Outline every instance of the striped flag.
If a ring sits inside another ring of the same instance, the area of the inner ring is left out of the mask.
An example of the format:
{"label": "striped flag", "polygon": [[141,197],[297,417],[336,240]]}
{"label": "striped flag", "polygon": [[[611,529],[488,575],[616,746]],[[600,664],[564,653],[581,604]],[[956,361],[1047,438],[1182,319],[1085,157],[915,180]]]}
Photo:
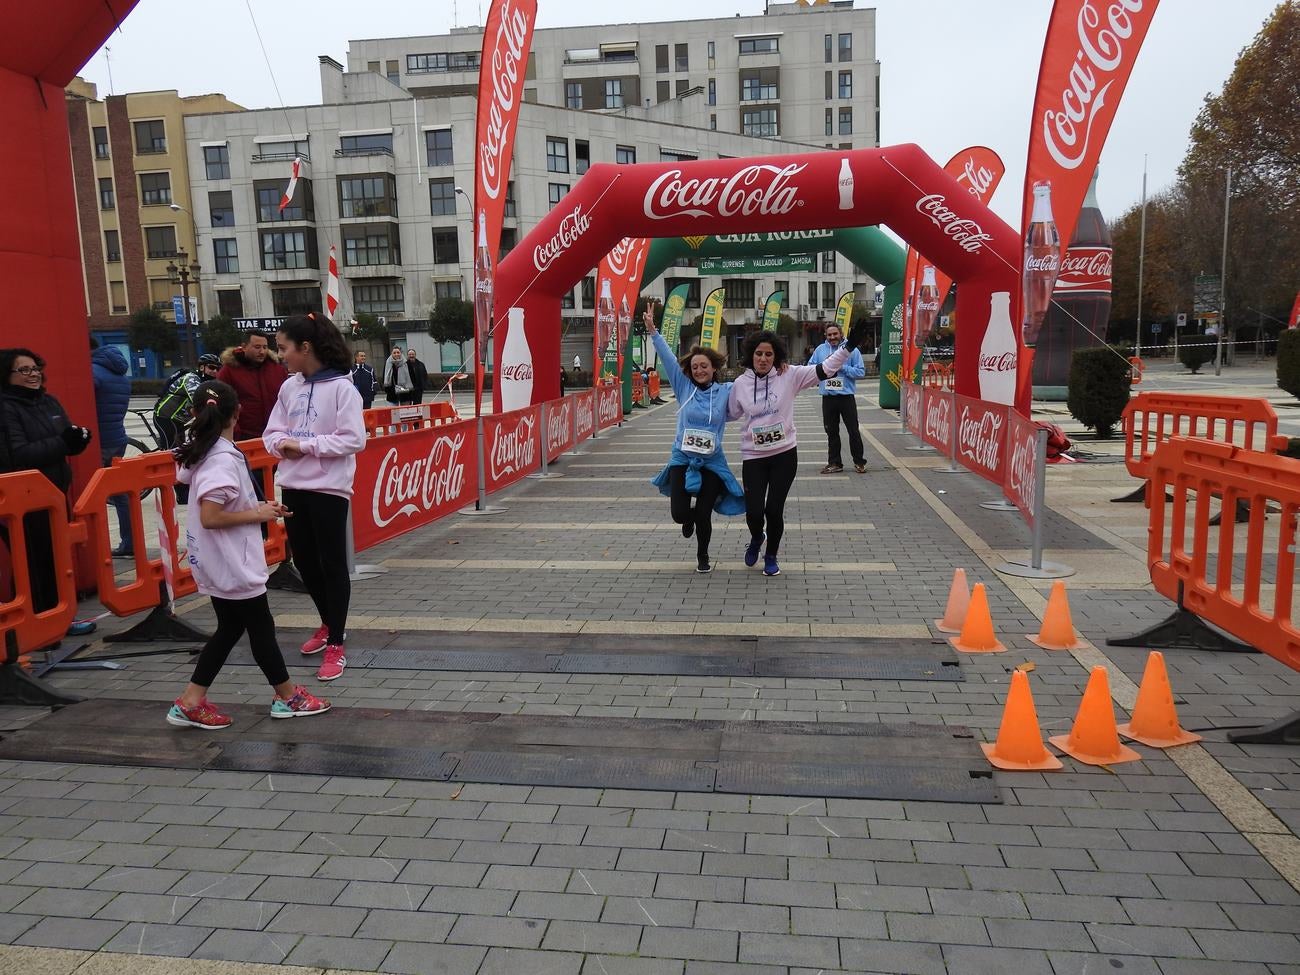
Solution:
{"label": "striped flag", "polygon": [[336,254],[336,246],[331,243],[329,252],[327,285],[326,290],[326,310],[329,317],[333,319],[339,304],[339,281]]}
{"label": "striped flag", "polygon": [[300,157],[295,157],[292,164],[291,176],[286,189],[279,204],[279,211],[282,212],[291,202],[295,194],[297,184],[299,179],[302,161]]}

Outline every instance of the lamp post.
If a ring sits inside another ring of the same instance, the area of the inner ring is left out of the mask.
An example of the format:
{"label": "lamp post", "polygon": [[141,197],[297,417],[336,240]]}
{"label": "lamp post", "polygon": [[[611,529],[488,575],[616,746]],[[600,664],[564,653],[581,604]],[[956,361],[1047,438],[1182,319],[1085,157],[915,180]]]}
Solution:
{"label": "lamp post", "polygon": [[166,269],[172,284],[180,284],[182,291],[183,322],[186,331],[188,363],[192,366],[197,365],[197,351],[194,330],[195,323],[190,315],[189,288],[191,282],[198,283],[200,268],[198,263],[187,263],[189,256],[185,250],[179,250],[175,256],[175,261],[168,264]]}

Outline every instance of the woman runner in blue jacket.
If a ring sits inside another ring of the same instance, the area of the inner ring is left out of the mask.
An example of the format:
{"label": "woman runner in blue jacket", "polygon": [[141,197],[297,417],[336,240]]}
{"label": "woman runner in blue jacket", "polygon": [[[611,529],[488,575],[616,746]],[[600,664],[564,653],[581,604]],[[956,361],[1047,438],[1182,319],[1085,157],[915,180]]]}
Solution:
{"label": "woman runner in blue jacket", "polygon": [[683,537],[697,536],[697,573],[709,573],[713,567],[709,558],[712,510],[725,515],[740,515],[745,509],[743,490],[730,469],[721,447],[731,383],[718,383],[716,376],[724,360],[717,351],[695,347],[679,359],[656,329],[652,310],[647,309],[643,319],[660,358],[660,368],[669,380],[679,405],[675,436],[669,462],[651,482],[669,497],[672,520],[682,526]]}

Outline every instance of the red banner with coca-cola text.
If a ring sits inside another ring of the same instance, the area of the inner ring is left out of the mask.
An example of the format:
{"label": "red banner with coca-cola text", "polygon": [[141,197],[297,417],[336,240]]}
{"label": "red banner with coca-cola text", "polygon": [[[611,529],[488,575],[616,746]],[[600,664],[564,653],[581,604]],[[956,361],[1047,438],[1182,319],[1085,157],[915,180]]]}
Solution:
{"label": "red banner with coca-cola text", "polygon": [[962,466],[999,486],[1003,485],[1006,475],[1008,407],[961,395],[956,395],[957,459]]}
{"label": "red banner with coca-cola text", "polygon": [[595,419],[596,390],[592,389],[584,392],[571,394],[575,404],[575,438],[577,443],[583,442],[591,437],[596,432]]}
{"label": "red banner with coca-cola text", "polygon": [[1013,409],[1008,411],[1007,442],[1007,471],[1003,486],[1003,495],[1020,510],[1027,523],[1032,527],[1034,523],[1034,508],[1037,472],[1036,460],[1037,448],[1037,424]]}
{"label": "red banner with coca-cola text", "polygon": [[544,404],[544,418],[545,456],[549,464],[575,445],[574,425],[575,413],[575,396],[567,396],[559,399],[549,401]]}
{"label": "red banner with coca-cola text", "polygon": [[[601,259],[597,270],[596,287],[597,303],[594,322],[595,361],[606,366],[600,370],[600,375],[622,377],[624,356],[631,331],[632,320],[639,292],[645,257],[649,249],[650,237],[625,237]],[[606,285],[609,290],[608,300],[605,295]]]}
{"label": "red banner with coca-cola text", "polygon": [[485,461],[485,489],[489,494],[502,489],[541,467],[541,404],[517,410],[485,416],[483,420]]}
{"label": "red banner with coca-cola text", "polygon": [[905,399],[906,427],[909,431],[918,437],[922,437],[923,421],[923,399],[922,388],[909,380],[903,383],[903,395]]}
{"label": "red banner with coca-cola text", "polygon": [[[910,321],[905,317],[904,371],[913,374],[923,346],[952,285],[952,278],[918,252],[915,247],[908,247],[904,278],[905,285],[904,304],[905,313],[910,310]],[[1005,165],[996,152],[984,146],[971,146],[955,154],[944,167],[946,173],[953,176],[961,186],[983,204],[989,201],[1005,172]],[[924,269],[928,266],[934,270],[933,294],[921,295],[925,279]],[[957,221],[950,221],[946,227],[960,229]],[[917,335],[917,331],[924,327],[926,334]]]}
{"label": "red banner with coca-cola text", "polygon": [[596,391],[596,422],[598,430],[603,430],[621,423],[622,419],[622,399],[620,382],[599,386]]}
{"label": "red banner with coca-cola text", "polygon": [[953,393],[939,388],[922,387],[923,417],[922,439],[945,456],[950,456],[952,451]]}
{"label": "red banner with coca-cola text", "polygon": [[475,415],[480,415],[483,385],[483,346],[496,322],[505,320],[505,309],[494,308],[495,269],[500,243],[518,115],[523,98],[525,76],[537,10],[536,0],[492,0],[483,34],[477,96],[474,209],[475,388]]}
{"label": "red banner with coca-cola text", "polygon": [[353,531],[355,548],[358,552],[428,524],[474,502],[478,489],[474,419],[433,427],[427,427],[368,440],[364,449],[356,457],[355,490],[353,498]]}
{"label": "red banner with coca-cola text", "polygon": [[[1032,391],[1033,351],[1060,269],[1060,258],[1072,236],[1079,212],[1133,67],[1157,7],[1159,0],[1055,0],[1045,39],[1032,114],[1022,201],[1021,237],[1024,242],[1021,293],[1013,296],[1012,319],[1027,350],[1018,360],[1015,406],[1028,416]],[[1040,187],[1036,205],[1034,187]]]}

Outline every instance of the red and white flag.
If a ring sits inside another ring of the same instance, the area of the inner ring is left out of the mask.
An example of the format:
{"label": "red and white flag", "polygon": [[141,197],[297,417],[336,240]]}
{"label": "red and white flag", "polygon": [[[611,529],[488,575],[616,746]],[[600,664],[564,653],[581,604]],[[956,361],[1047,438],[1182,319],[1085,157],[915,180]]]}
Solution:
{"label": "red and white flag", "polygon": [[292,164],[291,175],[285,191],[279,204],[279,211],[282,212],[285,208],[289,206],[296,192],[296,189],[300,174],[302,161],[300,157],[295,157]]}
{"label": "red and white flag", "polygon": [[339,281],[336,254],[336,246],[331,243],[328,260],[328,271],[326,291],[326,310],[329,317],[333,319],[339,304]]}

